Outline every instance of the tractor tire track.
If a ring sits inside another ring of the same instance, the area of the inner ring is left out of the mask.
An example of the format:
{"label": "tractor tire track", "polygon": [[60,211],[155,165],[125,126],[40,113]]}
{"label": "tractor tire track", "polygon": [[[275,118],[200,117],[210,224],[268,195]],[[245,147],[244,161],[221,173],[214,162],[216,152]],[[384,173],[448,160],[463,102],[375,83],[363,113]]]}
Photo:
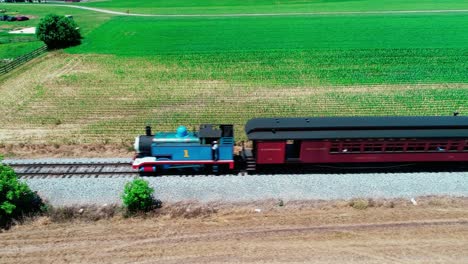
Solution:
{"label": "tractor tire track", "polygon": [[447,220],[436,220],[393,222],[379,223],[361,224],[331,225],[300,227],[274,228],[270,228],[264,229],[258,228],[242,230],[213,231],[206,233],[200,233],[192,235],[187,235],[168,237],[159,237],[139,240],[121,245],[117,245],[107,249],[106,252],[112,252],[121,250],[127,247],[136,247],[148,244],[159,243],[172,243],[176,244],[181,243],[205,242],[210,241],[210,242],[234,239],[240,239],[280,235],[297,235],[305,233],[323,233],[341,231],[363,231],[379,229],[400,228],[434,227],[437,226],[450,226],[457,225],[468,226],[468,219],[451,219]]}

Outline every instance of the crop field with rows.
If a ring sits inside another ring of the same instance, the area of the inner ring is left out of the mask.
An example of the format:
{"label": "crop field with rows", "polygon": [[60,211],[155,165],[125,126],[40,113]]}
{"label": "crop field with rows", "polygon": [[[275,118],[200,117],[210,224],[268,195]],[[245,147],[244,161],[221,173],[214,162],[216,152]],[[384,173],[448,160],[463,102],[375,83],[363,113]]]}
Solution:
{"label": "crop field with rows", "polygon": [[[157,130],[172,130],[182,123],[191,128],[203,123],[232,123],[236,125],[238,140],[246,139],[241,127],[249,118],[266,116],[338,116],[361,115],[451,115],[452,111],[468,114],[468,12],[394,13],[211,17],[153,17],[119,16],[57,6],[57,13],[73,15],[84,35],[82,45],[62,51],[50,53],[7,75],[0,77],[0,110],[3,114],[0,124],[0,143],[39,142],[64,144],[101,142],[110,143],[129,143],[149,122]],[[313,5],[316,12],[376,11],[389,10],[441,10],[468,9],[468,5],[457,1],[432,2],[422,1],[385,1],[388,5],[369,4],[376,1],[319,1],[300,1],[298,5],[265,0],[258,2],[258,9],[249,1],[200,1],[194,7],[191,1],[178,0],[165,7],[162,2],[135,2],[131,11],[145,13],[209,14],[272,12],[284,8],[284,12],[310,12]],[[90,2],[83,5],[122,11],[130,2],[114,1]],[[18,12],[45,15],[45,7],[17,5]]]}

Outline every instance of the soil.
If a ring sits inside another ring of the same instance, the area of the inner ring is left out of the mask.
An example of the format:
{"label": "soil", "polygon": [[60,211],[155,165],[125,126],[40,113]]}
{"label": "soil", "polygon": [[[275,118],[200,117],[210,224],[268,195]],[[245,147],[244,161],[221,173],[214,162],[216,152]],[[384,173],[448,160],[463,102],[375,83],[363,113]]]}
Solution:
{"label": "soil", "polygon": [[97,221],[75,220],[71,222],[52,222],[50,218],[43,217],[0,233],[0,263],[7,263],[161,263],[230,263],[234,262],[263,263],[298,262],[329,263],[468,263],[468,199],[431,198],[418,200],[418,206],[404,200],[386,201],[374,201],[365,209],[359,210],[352,207],[350,202],[338,201],[333,202],[307,201],[287,203],[281,206],[274,202],[262,202],[251,204],[221,205],[174,204],[165,206],[159,212],[130,218],[119,216]]}
{"label": "soil", "polygon": [[8,33],[15,34],[35,34],[36,32],[36,27],[27,27],[29,28],[24,28],[12,31],[11,31]]}
{"label": "soil", "polygon": [[83,158],[87,157],[102,158],[114,158],[118,157],[125,158],[131,158],[135,153],[132,146],[127,146],[116,144],[108,144],[98,143],[73,145],[59,144],[25,144],[21,143],[19,144],[0,144],[0,155],[2,155],[6,158],[61,158],[70,157]]}
{"label": "soil", "polygon": [[[0,154],[6,158],[51,158],[128,158],[132,158],[135,154],[135,152],[132,145],[94,143],[86,144],[67,145],[65,144],[25,144],[21,143],[19,144],[0,144]],[[234,153],[237,154],[241,151],[242,147],[238,146],[234,146]],[[250,144],[246,144],[246,148],[250,146]]]}

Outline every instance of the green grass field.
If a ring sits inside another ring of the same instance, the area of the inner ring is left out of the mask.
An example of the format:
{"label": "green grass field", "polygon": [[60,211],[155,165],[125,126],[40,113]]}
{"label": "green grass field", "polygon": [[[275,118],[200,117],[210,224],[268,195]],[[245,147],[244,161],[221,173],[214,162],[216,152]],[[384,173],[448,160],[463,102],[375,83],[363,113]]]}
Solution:
{"label": "green grass field", "polygon": [[[245,139],[241,127],[249,118],[266,116],[426,115],[450,115],[453,111],[468,112],[468,13],[445,13],[296,15],[245,17],[134,17],[118,16],[62,7],[44,7],[40,5],[17,5],[18,12],[34,14],[40,17],[50,12],[73,15],[85,36],[82,45],[43,57],[10,74],[0,77],[0,110],[4,118],[0,119],[0,142],[49,142],[67,143],[98,142],[129,142],[148,122],[163,130],[174,129],[180,124],[191,126],[210,122],[236,124],[238,139]],[[460,1],[383,1],[379,4],[375,1],[249,1],[180,1],[132,2],[132,12],[206,14],[269,12],[276,9],[286,12],[308,12],[308,8],[323,12],[352,11],[446,9],[464,9],[468,4]],[[86,5],[123,11],[130,3],[122,0],[82,3]],[[0,44],[0,55],[9,53]]]}
{"label": "green grass field", "polygon": [[115,17],[92,32],[88,36],[89,41],[73,50],[83,53],[98,53],[137,56],[157,55],[162,54],[238,52],[284,50],[290,51],[299,50],[314,50],[385,49],[460,48],[468,48],[468,22],[467,14],[359,15],[301,16],[214,18],[158,18],[136,17]]}
{"label": "green grass field", "polygon": [[193,1],[181,0],[171,0],[173,1],[159,0],[150,1],[142,0],[133,0],[130,5],[128,0],[109,0],[107,1],[92,1],[81,3],[81,5],[92,7],[108,9],[122,12],[156,14],[238,14],[261,13],[283,13],[306,12],[332,12],[355,11],[384,11],[407,10],[451,10],[468,9],[468,5],[467,1],[451,0],[438,1],[432,0],[412,0],[408,1],[404,0],[357,0],[353,1],[349,0],[249,0],[242,1],[238,0],[197,0]]}
{"label": "green grass field", "polygon": [[[39,48],[44,45],[43,44],[43,43],[39,41],[30,41],[26,42],[21,42],[5,43],[1,44],[0,55],[0,59],[13,59]],[[0,37],[1,39],[1,34]]]}
{"label": "green grass field", "polygon": [[372,15],[326,16],[314,17],[306,16],[222,18],[163,18],[115,17],[90,33],[81,46],[69,49],[69,52],[85,54],[91,53],[130,56],[154,56],[159,61],[164,61],[168,64],[184,64],[189,75],[177,71],[168,73],[159,77],[180,80],[191,78],[211,78],[219,80],[289,85],[306,84],[329,84],[462,82],[467,78],[468,54],[468,17],[461,14],[418,15]]}

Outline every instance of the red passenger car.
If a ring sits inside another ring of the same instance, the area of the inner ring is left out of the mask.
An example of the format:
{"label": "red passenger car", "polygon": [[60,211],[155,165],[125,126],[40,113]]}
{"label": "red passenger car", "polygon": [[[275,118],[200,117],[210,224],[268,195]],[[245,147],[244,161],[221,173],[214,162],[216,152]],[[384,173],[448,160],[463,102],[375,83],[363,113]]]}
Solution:
{"label": "red passenger car", "polygon": [[[253,150],[246,160],[255,160],[256,165],[275,164],[298,164],[363,163],[450,162],[468,162],[468,117],[456,116],[444,117],[428,116],[426,117],[335,117],[313,118],[258,118],[250,120],[246,125],[245,129],[248,139],[253,142]],[[251,170],[255,169],[250,165]]]}

